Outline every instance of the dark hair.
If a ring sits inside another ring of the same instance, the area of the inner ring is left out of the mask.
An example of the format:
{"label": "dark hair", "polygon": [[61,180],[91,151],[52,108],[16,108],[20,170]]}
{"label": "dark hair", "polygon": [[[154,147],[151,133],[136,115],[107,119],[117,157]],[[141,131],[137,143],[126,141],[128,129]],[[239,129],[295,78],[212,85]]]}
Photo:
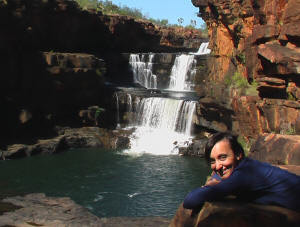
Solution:
{"label": "dark hair", "polygon": [[205,147],[205,158],[208,164],[209,162],[210,164],[210,157],[211,151],[215,144],[219,142],[219,141],[226,140],[228,141],[235,155],[235,156],[239,156],[241,153],[241,157],[244,158],[245,154],[244,155],[244,151],[241,145],[237,140],[237,137],[227,132],[218,132],[208,139],[208,140]]}

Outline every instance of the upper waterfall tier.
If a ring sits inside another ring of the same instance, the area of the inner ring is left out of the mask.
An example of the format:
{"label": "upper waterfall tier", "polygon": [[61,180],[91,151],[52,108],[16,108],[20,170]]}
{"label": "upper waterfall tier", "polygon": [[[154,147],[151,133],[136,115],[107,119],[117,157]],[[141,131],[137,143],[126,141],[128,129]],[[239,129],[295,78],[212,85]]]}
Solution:
{"label": "upper waterfall tier", "polygon": [[205,42],[201,43],[201,44],[197,52],[195,53],[192,54],[199,55],[204,55],[212,53],[210,52],[212,51],[208,48],[209,42]]}
{"label": "upper waterfall tier", "polygon": [[134,82],[139,84],[146,88],[151,88],[156,89],[157,87],[157,81],[156,76],[152,71],[153,60],[154,54],[131,54],[130,56],[129,63],[131,66],[133,72]]}
{"label": "upper waterfall tier", "polygon": [[198,71],[206,66],[206,55],[199,55],[179,53],[140,53],[138,54],[129,54],[124,56],[129,60],[129,64],[131,71],[131,77],[133,82],[142,86],[148,89],[154,89],[174,91],[194,91],[197,76],[197,72],[201,73],[203,72]]}
{"label": "upper waterfall tier", "polygon": [[170,78],[169,86],[168,90],[179,91],[192,91],[193,89],[195,79],[196,67],[196,60],[194,59],[194,55],[181,54],[176,57],[171,73]]}

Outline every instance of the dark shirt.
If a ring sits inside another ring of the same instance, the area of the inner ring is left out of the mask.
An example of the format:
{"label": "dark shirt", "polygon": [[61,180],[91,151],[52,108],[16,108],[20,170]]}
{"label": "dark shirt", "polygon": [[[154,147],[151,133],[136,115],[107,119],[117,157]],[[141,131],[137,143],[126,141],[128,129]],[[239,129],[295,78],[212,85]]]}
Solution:
{"label": "dark shirt", "polygon": [[300,210],[300,176],[294,174],[271,165],[267,163],[260,162],[249,158],[244,158],[238,165],[227,179],[222,180],[220,183],[212,186],[204,186],[191,191],[186,197],[183,204],[184,208],[191,209],[199,208],[206,201],[215,201],[220,200],[229,195],[235,195],[239,201],[250,202],[261,204],[276,205],[295,210]]}

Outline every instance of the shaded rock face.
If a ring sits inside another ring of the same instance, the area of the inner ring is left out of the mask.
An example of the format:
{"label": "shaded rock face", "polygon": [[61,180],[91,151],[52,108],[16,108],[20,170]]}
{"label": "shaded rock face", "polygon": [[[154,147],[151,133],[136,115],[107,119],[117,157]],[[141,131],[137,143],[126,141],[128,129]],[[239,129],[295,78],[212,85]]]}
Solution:
{"label": "shaded rock face", "polygon": [[54,137],[50,139],[40,139],[34,142],[34,144],[18,144],[8,145],[6,150],[0,150],[0,159],[13,159],[27,157],[32,156],[38,154],[53,154],[61,152],[67,149],[74,148],[92,148],[115,149],[128,149],[130,146],[130,142],[129,137],[131,133],[130,131],[119,131],[117,130],[113,131],[101,128],[95,127],[83,127],[79,128],[56,128],[58,136]]}
{"label": "shaded rock face", "polygon": [[[300,58],[299,29],[295,29],[300,22],[300,9],[298,0],[280,1],[265,0],[251,1],[240,1],[192,0],[193,4],[199,8],[199,14],[207,23],[210,39],[211,56],[208,61],[209,74],[203,89],[206,95],[217,97],[215,103],[224,102],[230,105],[239,123],[235,133],[240,133],[249,138],[256,138],[260,133],[273,131],[277,132],[284,131],[287,123],[298,133],[298,122],[299,110],[298,106],[299,94],[299,64]],[[258,84],[257,89],[260,95],[256,98],[248,97],[241,97],[224,86],[224,78],[233,76],[236,71],[251,83],[254,79]],[[218,94],[220,89],[220,83],[227,91],[222,95]]]}
{"label": "shaded rock face", "polygon": [[133,20],[132,18],[112,16],[113,17],[104,16],[100,13],[90,12],[81,10],[75,1],[53,0],[13,0],[0,2],[0,102],[1,106],[0,121],[1,126],[0,134],[3,139],[0,143],[0,147],[11,142],[22,140],[25,134],[29,138],[36,135],[41,136],[52,133],[51,127],[59,123],[80,125],[80,119],[78,122],[78,111],[93,105],[106,107],[110,94],[103,85],[104,80],[113,81],[128,82],[128,78],[124,79],[123,73],[129,75],[128,60],[123,58],[120,52],[133,52],[141,49],[149,51],[196,50],[201,43],[198,38],[201,34],[193,30],[184,30],[178,36],[177,31],[165,30],[147,22]]}
{"label": "shaded rock face", "polygon": [[253,227],[274,226],[291,226],[295,227],[299,225],[300,221],[300,216],[299,212],[294,211],[279,207],[271,206],[266,206],[251,204],[240,204],[232,202],[206,202],[202,208],[200,212],[184,209],[181,204],[178,209],[169,226],[172,227],[185,227],[220,226],[224,227],[237,226]]}
{"label": "shaded rock face", "polygon": [[20,66],[16,66],[20,72],[14,76],[10,74],[4,74],[2,78],[4,81],[1,85],[2,91],[1,102],[3,109],[0,120],[2,126],[0,132],[3,138],[10,138],[18,140],[27,138],[31,138],[37,135],[44,136],[51,132],[48,130],[54,125],[63,122],[75,122],[79,123],[77,114],[80,109],[93,104],[97,103],[103,107],[104,101],[103,97],[105,92],[103,75],[105,71],[104,62],[93,55],[85,54],[77,54],[46,52],[36,52],[29,55],[27,51],[22,57]]}

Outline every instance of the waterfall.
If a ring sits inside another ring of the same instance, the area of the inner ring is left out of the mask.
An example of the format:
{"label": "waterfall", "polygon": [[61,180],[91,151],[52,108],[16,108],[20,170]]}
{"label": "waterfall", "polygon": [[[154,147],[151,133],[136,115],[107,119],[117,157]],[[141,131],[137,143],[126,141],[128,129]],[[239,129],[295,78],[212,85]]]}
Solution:
{"label": "waterfall", "polygon": [[127,112],[132,112],[132,99],[131,95],[127,93]]}
{"label": "waterfall", "polygon": [[145,61],[147,55],[143,54],[130,54],[129,64],[131,65],[131,68],[133,72],[134,80],[135,83],[138,83],[146,88],[150,88],[155,89],[157,88],[157,80],[156,75],[153,74],[152,70],[154,54],[149,54],[148,61]]}
{"label": "waterfall", "polygon": [[196,72],[195,68],[196,60],[194,59],[194,55],[182,54],[177,56],[176,57],[173,67],[172,67],[169,86],[168,90],[179,91],[191,91],[193,87],[192,87],[194,83],[194,77]]}
{"label": "waterfall", "polygon": [[149,98],[143,98],[138,104],[136,111],[136,115],[134,124],[137,128],[131,139],[131,148],[129,152],[140,153],[149,153],[162,155],[175,154],[179,153],[176,145],[183,144],[192,138],[191,134],[192,120],[196,105],[194,101],[177,100],[168,98],[151,97]]}
{"label": "waterfall", "polygon": [[201,55],[210,54],[211,50],[209,49],[208,48],[209,42],[205,42],[201,43],[201,44],[197,52],[196,53],[192,53],[196,55]]}
{"label": "waterfall", "polygon": [[152,97],[142,99],[137,109],[136,118],[136,125],[141,126],[159,129],[165,129],[171,131],[177,131],[185,134],[190,135],[191,118],[195,108],[195,102],[189,101],[179,100],[167,98]]}
{"label": "waterfall", "polygon": [[113,96],[116,103],[116,118],[117,128],[120,128],[120,119],[119,115],[120,117],[119,108],[119,101],[118,94],[116,93],[114,93],[114,96]]}

